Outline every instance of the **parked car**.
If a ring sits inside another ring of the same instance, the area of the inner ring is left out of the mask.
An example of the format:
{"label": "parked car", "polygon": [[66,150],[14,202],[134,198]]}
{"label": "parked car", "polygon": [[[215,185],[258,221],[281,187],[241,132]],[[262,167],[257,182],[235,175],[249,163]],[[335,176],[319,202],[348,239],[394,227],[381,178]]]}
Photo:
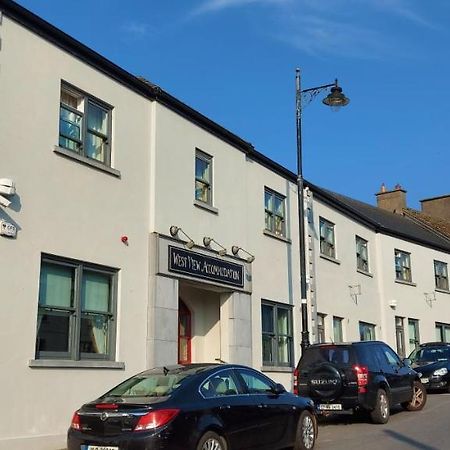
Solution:
{"label": "parked car", "polygon": [[450,393],[450,343],[435,342],[421,344],[419,348],[412,352],[407,361],[409,362],[414,370],[419,373],[421,382],[427,389],[440,390],[444,390]]}
{"label": "parked car", "polygon": [[356,413],[361,412],[367,412],[374,423],[383,424],[388,422],[390,415],[390,407],[395,404],[401,404],[406,410],[415,411],[422,409],[426,402],[426,390],[420,381],[419,376],[413,369],[403,362],[399,357],[387,344],[377,341],[366,341],[338,344],[319,344],[310,346],[304,351],[294,375],[294,392],[312,398],[319,412],[326,413],[352,410]]}
{"label": "parked car", "polygon": [[228,450],[255,448],[271,450],[292,447],[296,450],[313,449],[317,434],[317,424],[312,400],[286,392],[282,385],[276,383],[260,372],[241,365],[193,364],[191,365],[156,368],[138,374],[125,381],[95,400],[84,405],[74,413],[68,433],[68,450]]}

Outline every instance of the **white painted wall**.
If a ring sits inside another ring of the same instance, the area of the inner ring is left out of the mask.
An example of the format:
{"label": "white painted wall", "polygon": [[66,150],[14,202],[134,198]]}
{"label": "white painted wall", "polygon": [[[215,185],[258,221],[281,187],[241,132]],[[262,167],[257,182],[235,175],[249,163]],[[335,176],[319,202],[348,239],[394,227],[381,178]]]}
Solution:
{"label": "white painted wall", "polygon": [[[0,54],[0,176],[12,178],[18,187],[11,209],[0,209],[0,217],[18,225],[18,239],[11,240],[0,236],[0,252],[2,263],[0,274],[0,297],[2,308],[0,375],[4,403],[8,411],[0,422],[0,448],[37,450],[63,447],[67,428],[74,410],[122,380],[145,367],[146,316],[148,262],[150,103],[146,100],[28,31],[4,16],[0,28],[2,43]],[[119,268],[119,281],[116,360],[125,362],[125,370],[29,368],[29,361],[35,357],[35,347],[40,259],[43,252]],[[54,153],[53,148],[58,143],[60,88],[63,79],[114,106],[113,119],[113,167],[121,172],[120,179]],[[125,246],[119,238],[123,235],[129,236],[129,246]]]}

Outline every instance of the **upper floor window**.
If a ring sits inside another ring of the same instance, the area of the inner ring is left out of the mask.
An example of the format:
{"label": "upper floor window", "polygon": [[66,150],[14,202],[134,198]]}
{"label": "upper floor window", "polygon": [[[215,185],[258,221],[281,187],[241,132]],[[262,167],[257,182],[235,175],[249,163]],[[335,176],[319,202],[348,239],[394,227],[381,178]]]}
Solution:
{"label": "upper floor window", "polygon": [[60,110],[59,137],[59,146],[75,152],[80,155],[100,162],[108,166],[111,166],[111,115],[112,107],[95,98],[64,84],[61,87]]}
{"label": "upper floor window", "polygon": [[325,326],[325,321],[326,315],[324,314],[318,313],[317,316],[317,337],[318,343],[323,343],[326,341]]}
{"label": "upper floor window", "polygon": [[196,150],[195,161],[195,199],[209,205],[212,205],[212,157],[203,152]]}
{"label": "upper floor window", "polygon": [[285,197],[265,187],[265,229],[279,236],[286,236]]}
{"label": "upper floor window", "polygon": [[97,359],[110,360],[114,358],[114,347],[116,303],[116,271],[112,269],[70,260],[44,256],[41,261],[36,344],[36,358],[57,358],[77,360],[84,359]]}
{"label": "upper floor window", "polygon": [[412,282],[411,266],[410,257],[410,253],[405,252],[400,250],[395,250],[395,264],[396,280],[403,281]]}
{"label": "upper floor window", "polygon": [[359,327],[360,339],[362,341],[375,340],[375,325],[368,323],[360,321],[359,323]]}
{"label": "upper floor window", "polygon": [[356,251],[357,265],[357,269],[364,272],[369,272],[368,248],[368,243],[369,242],[358,236],[356,236]]}
{"label": "upper floor window", "polygon": [[277,304],[270,302],[262,302],[262,342],[263,364],[267,366],[292,366],[293,339],[292,324],[292,311],[291,307],[287,305]]}
{"label": "upper floor window", "polygon": [[324,218],[320,217],[319,223],[320,233],[320,250],[321,254],[334,258],[336,257],[335,240],[335,225]]}
{"label": "upper floor window", "polygon": [[447,264],[443,262],[437,261],[435,259],[434,263],[435,275],[435,285],[437,289],[445,290],[449,291],[449,284]]}
{"label": "upper floor window", "polygon": [[342,322],[343,324],[343,319],[339,317],[333,317],[333,342],[343,342],[343,329]]}

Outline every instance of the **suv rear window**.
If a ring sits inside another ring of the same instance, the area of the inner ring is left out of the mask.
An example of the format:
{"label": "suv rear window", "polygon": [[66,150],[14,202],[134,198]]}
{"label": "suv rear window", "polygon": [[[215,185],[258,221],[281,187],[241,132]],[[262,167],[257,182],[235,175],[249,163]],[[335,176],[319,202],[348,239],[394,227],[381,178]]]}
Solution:
{"label": "suv rear window", "polygon": [[350,365],[354,363],[354,358],[351,346],[346,346],[326,345],[328,346],[312,347],[307,349],[301,359],[301,365],[305,367],[325,362],[330,362],[339,365]]}

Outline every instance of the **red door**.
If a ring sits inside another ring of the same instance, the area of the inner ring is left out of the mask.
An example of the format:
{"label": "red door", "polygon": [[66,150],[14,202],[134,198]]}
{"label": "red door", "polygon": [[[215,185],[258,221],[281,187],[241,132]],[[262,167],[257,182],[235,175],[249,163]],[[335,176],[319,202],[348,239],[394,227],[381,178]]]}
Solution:
{"label": "red door", "polygon": [[178,364],[187,364],[191,363],[191,312],[180,298],[179,303],[178,333]]}

